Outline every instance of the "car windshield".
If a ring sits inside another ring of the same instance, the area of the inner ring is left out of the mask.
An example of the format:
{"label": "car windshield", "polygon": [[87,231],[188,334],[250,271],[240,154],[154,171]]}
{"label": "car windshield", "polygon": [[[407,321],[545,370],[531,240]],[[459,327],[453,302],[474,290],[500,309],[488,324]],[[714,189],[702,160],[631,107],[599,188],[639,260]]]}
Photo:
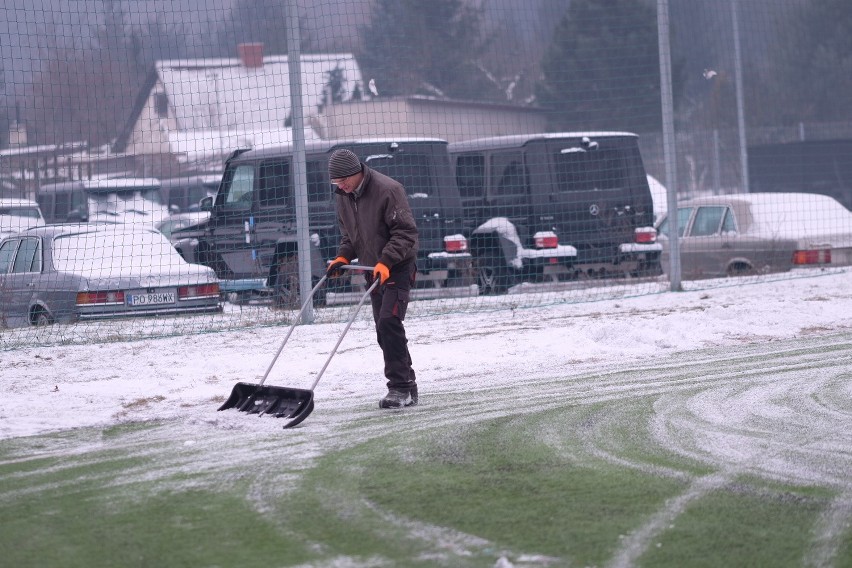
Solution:
{"label": "car windshield", "polygon": [[4,207],[0,206],[0,219],[9,216],[14,217],[34,219],[40,219],[41,217],[38,207],[32,206],[20,206]]}
{"label": "car windshield", "polygon": [[130,270],[157,269],[176,265],[181,262],[179,255],[167,239],[162,234],[151,232],[121,232],[104,231],[57,236],[53,243],[53,262],[56,269],[65,272],[99,272],[117,276]]}
{"label": "car windshield", "polygon": [[37,207],[21,206],[13,207],[0,207],[0,234],[4,235],[8,233],[12,234],[26,229],[31,227],[43,225],[44,222]]}

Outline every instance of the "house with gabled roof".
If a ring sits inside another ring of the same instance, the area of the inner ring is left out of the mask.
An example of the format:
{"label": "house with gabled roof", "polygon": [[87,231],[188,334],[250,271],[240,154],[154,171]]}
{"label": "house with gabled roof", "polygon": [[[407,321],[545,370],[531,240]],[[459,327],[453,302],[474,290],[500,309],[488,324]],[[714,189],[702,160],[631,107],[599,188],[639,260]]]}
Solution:
{"label": "house with gabled roof", "polygon": [[[287,55],[263,55],[262,44],[240,44],[237,58],[164,60],[157,62],[149,74],[136,100],[129,118],[113,145],[113,151],[136,156],[138,173],[166,177],[187,171],[203,169],[206,162],[213,169],[220,169],[223,158],[236,148],[257,148],[286,144],[292,141],[291,123],[292,115],[288,61]],[[310,127],[313,117],[331,100],[338,102],[367,98],[359,66],[351,53],[301,54],[302,101],[306,140],[318,139],[319,135]]]}

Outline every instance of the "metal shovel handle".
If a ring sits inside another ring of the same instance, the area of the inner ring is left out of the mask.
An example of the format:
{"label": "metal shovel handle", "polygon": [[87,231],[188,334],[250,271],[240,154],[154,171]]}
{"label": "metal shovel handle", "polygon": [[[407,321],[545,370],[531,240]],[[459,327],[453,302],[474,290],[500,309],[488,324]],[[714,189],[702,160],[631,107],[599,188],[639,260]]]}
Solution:
{"label": "metal shovel handle", "polygon": [[[301,320],[306,310],[307,306],[311,303],[316,292],[325,282],[329,278],[326,273],[312,289],[304,302],[293,323],[289,328],[275,355],[269,365],[257,387],[263,386],[271,371],[289,339],[292,333]],[[350,270],[361,270],[372,271],[373,267],[354,265],[344,265],[339,268]],[[359,304],[355,314],[355,316],[369,294],[375,287],[375,281]],[[354,319],[354,315],[344,331],[344,336]],[[318,377],[317,382],[328,364],[328,360],[326,364]],[[336,350],[343,337],[342,335],[335,349]]]}
{"label": "metal shovel handle", "polygon": [[329,365],[338,348],[357,316],[363,304],[380,282],[380,278],[375,278],[372,284],[362,296],[352,315],[349,319],[343,331],[340,335],[335,345],[318,374],[310,389],[312,391],[315,389],[325,371]]}

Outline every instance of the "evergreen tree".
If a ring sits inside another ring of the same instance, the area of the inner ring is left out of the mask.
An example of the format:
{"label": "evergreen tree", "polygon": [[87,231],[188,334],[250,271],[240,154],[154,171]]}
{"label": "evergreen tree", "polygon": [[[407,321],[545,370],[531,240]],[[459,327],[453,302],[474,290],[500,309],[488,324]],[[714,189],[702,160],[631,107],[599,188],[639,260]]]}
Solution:
{"label": "evergreen tree", "polygon": [[495,98],[496,92],[476,64],[482,48],[480,33],[480,11],[469,3],[458,0],[376,0],[370,25],[363,27],[361,35],[363,49],[359,55],[359,60],[366,77],[374,78],[381,96],[421,94],[433,96],[470,99]]}
{"label": "evergreen tree", "polygon": [[[285,4],[279,0],[236,0],[224,23],[216,30],[215,35],[217,40],[216,53],[224,57],[235,57],[237,53],[237,45],[241,43],[259,42],[264,44],[264,53],[268,55],[282,55],[287,53],[287,25]],[[311,43],[309,35],[300,23],[300,45],[304,51]]]}
{"label": "evergreen tree", "polygon": [[538,83],[537,96],[540,105],[553,109],[554,116],[553,127],[560,130],[572,130],[593,128],[627,130],[641,132],[661,130],[661,112],[658,37],[655,8],[641,0],[572,0],[568,10],[555,31],[553,41],[542,60],[542,80]]}
{"label": "evergreen tree", "polygon": [[787,122],[797,122],[803,120],[823,121],[852,120],[852,107],[849,102],[852,91],[852,3],[847,0],[814,0],[805,3],[791,16],[785,45],[778,53],[778,68],[782,71],[776,75],[782,80],[775,88],[776,94],[789,94],[789,100],[782,107]]}

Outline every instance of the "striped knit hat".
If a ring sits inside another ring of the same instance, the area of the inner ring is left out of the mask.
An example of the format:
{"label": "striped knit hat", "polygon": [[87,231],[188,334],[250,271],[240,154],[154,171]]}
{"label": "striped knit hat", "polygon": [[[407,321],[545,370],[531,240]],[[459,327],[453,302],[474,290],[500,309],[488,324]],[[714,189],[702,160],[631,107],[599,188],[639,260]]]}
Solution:
{"label": "striped knit hat", "polygon": [[353,152],[347,149],[338,149],[333,152],[329,159],[329,176],[331,180],[346,178],[361,172],[362,168],[361,162]]}

